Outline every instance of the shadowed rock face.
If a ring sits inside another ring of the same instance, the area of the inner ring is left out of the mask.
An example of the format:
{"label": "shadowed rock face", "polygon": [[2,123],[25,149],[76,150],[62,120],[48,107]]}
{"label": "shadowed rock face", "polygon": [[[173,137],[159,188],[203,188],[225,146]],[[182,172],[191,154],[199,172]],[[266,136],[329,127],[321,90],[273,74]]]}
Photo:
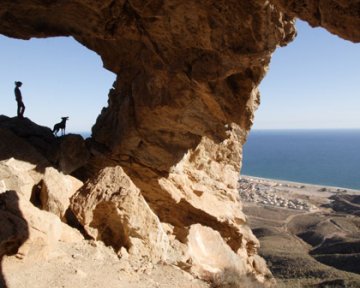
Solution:
{"label": "shadowed rock face", "polygon": [[314,26],[322,25],[330,31],[350,40],[359,41],[359,1],[260,1],[210,0],[194,1],[172,0],[164,1],[118,0],[106,1],[84,0],[64,1],[30,0],[18,1],[8,0],[0,3],[0,33],[12,37],[26,39],[33,37],[72,36],[78,41],[101,56],[105,67],[118,75],[117,79],[109,93],[108,107],[102,110],[93,129],[92,159],[85,170],[91,177],[107,166],[121,166],[141,192],[147,202],[162,222],[170,223],[180,241],[185,241],[188,227],[197,223],[208,226],[218,231],[230,247],[242,257],[251,256],[259,245],[246,224],[246,219],[242,212],[237,190],[237,181],[242,159],[242,146],[251,127],[254,113],[259,103],[258,85],[266,73],[272,52],[279,46],[284,46],[294,38],[295,33],[293,16],[297,16],[308,21]]}

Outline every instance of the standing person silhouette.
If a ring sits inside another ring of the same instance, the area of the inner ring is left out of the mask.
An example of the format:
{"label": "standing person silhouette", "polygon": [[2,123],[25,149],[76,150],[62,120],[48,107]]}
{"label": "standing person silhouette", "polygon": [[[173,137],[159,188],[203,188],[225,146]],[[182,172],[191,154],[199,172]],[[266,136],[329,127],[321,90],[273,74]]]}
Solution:
{"label": "standing person silhouette", "polygon": [[22,87],[22,82],[18,81],[15,81],[15,86],[16,86],[14,90],[15,95],[17,103],[17,116],[20,118],[24,118],[23,113],[24,115],[25,107],[25,106],[22,100],[22,95],[20,89],[21,85]]}

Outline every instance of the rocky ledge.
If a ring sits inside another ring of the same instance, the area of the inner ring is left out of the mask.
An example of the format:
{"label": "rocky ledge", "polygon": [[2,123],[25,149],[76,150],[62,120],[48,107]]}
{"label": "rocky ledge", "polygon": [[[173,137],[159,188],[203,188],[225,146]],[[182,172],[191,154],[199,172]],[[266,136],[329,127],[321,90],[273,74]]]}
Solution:
{"label": "rocky ledge", "polygon": [[[36,274],[42,269],[53,269],[52,266],[64,262],[56,256],[77,247],[91,259],[90,251],[94,245],[100,247],[105,244],[108,248],[98,250],[102,255],[117,267],[125,267],[126,273],[137,275],[137,271],[159,271],[168,269],[177,277],[179,282],[198,283],[199,287],[211,285],[215,283],[234,285],[245,283],[267,286],[272,285],[275,281],[264,260],[256,254],[259,243],[245,223],[245,219],[235,199],[228,198],[218,199],[207,196],[207,205],[224,205],[230,216],[226,219],[221,218],[222,209],[212,211],[207,207],[207,214],[201,210],[197,211],[183,200],[182,206],[192,218],[197,214],[201,223],[209,221],[210,225],[217,227],[224,223],[230,227],[241,227],[242,238],[224,238],[224,234],[236,236],[231,230],[216,230],[198,223],[193,219],[184,219],[175,226],[170,223],[161,221],[151,208],[139,189],[119,165],[102,169],[98,176],[83,182],[75,177],[83,168],[92,156],[93,149],[97,144],[91,139],[84,140],[80,135],[67,135],[57,138],[53,136],[49,128],[37,125],[30,120],[0,116],[0,136],[3,140],[0,148],[0,254],[4,261],[3,269],[6,276],[0,275],[3,282],[7,281],[11,287],[18,287],[19,282],[25,278],[14,279],[11,275],[23,266]],[[48,285],[54,278],[49,277],[44,282],[36,283],[37,287]],[[187,199],[200,206],[201,193],[195,199]],[[176,274],[173,267],[181,268],[184,274]],[[230,223],[230,217],[237,217],[239,223]],[[92,287],[94,279],[89,278],[87,287]],[[119,282],[132,281],[130,275]],[[49,263],[47,268],[39,268],[45,263]],[[196,281],[196,277],[202,279],[207,282]],[[163,185],[171,185],[164,180]],[[89,273],[82,270],[81,275]],[[214,179],[214,184],[221,185]],[[53,277],[60,277],[56,272]]]}

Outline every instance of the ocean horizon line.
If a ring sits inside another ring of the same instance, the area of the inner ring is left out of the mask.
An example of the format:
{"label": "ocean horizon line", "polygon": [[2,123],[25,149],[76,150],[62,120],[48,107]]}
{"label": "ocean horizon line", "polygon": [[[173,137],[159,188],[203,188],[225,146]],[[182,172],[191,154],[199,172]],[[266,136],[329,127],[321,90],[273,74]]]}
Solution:
{"label": "ocean horizon line", "polygon": [[256,177],[261,177],[273,179],[282,179],[302,183],[313,183],[316,185],[323,185],[337,187],[343,187],[360,190],[360,155],[359,151],[360,143],[360,130],[330,130],[259,130],[250,132],[247,140],[243,148],[243,164],[241,172],[245,175],[253,175]]}

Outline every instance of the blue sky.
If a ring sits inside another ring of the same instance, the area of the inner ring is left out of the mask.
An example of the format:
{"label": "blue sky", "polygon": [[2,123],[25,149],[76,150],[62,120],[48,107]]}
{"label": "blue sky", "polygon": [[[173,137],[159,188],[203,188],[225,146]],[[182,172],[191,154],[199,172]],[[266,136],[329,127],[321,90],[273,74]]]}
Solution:
{"label": "blue sky", "polygon": [[269,71],[260,86],[261,98],[261,105],[255,115],[254,129],[309,129],[320,128],[324,129],[333,128],[360,128],[360,44],[355,44],[331,34],[322,28],[312,28],[305,22],[297,21],[297,27],[298,35],[295,40],[286,47],[278,48],[273,55]]}
{"label": "blue sky", "polygon": [[[260,86],[261,96],[261,104],[255,116],[254,129],[340,128],[360,128],[360,44],[355,44],[341,39],[320,28],[310,28],[306,23],[297,21],[298,37],[286,47],[277,49],[273,56],[269,72]],[[115,79],[114,74],[102,68],[102,63],[100,57],[71,38],[67,37],[40,39],[33,39],[26,41],[8,38],[0,35],[0,97],[1,101],[0,113],[11,117],[16,116],[16,104],[14,94],[14,81],[22,81],[23,85],[21,89],[26,107],[25,115],[38,124],[51,127],[63,116],[70,116],[67,126],[67,132],[81,132],[90,130],[102,108],[107,105],[107,94]]]}
{"label": "blue sky", "polygon": [[103,68],[101,58],[95,53],[69,37],[64,37],[41,39],[32,39],[28,41],[8,38],[0,35],[0,87],[0,113],[12,117],[16,116],[17,105],[14,94],[14,81],[18,80],[24,83],[21,88],[24,103],[26,107],[24,116],[40,125],[47,126],[52,128],[55,123],[60,122],[62,116],[70,116],[67,125],[67,132],[81,132],[90,130],[102,108],[107,106],[108,93],[115,79],[115,74]]}

